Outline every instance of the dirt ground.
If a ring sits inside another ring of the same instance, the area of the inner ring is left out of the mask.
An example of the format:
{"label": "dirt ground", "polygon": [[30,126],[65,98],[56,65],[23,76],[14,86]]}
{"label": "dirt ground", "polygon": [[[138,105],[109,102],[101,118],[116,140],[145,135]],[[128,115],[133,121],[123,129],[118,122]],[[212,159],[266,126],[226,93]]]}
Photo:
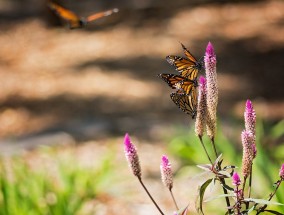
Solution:
{"label": "dirt ground", "polygon": [[[218,63],[219,99],[218,113],[221,120],[234,117],[241,120],[246,99],[251,99],[260,118],[271,121],[278,121],[284,118],[284,91],[283,87],[284,73],[284,1],[269,1],[235,2],[228,3],[204,1],[200,3],[189,4],[184,1],[170,2],[164,4],[147,1],[143,4],[136,1],[130,6],[123,2],[116,1],[107,7],[119,7],[120,12],[114,15],[92,23],[83,30],[70,30],[61,26],[52,25],[57,21],[46,8],[42,9],[43,2],[35,4],[40,10],[34,10],[29,6],[25,6],[27,13],[22,13],[21,7],[12,7],[8,1],[0,1],[0,87],[0,147],[2,152],[14,153],[19,148],[32,148],[38,144],[83,142],[91,140],[102,141],[110,137],[122,137],[127,132],[149,143],[160,143],[163,137],[169,135],[175,125],[192,126],[191,119],[177,108],[170,99],[169,95],[171,91],[166,84],[157,78],[158,73],[175,73],[174,69],[164,59],[169,54],[183,55],[179,42],[184,43],[198,58],[203,57],[208,40],[213,43],[217,56]],[[78,9],[78,12],[86,13],[89,11]],[[12,14],[13,11],[19,15]]]}

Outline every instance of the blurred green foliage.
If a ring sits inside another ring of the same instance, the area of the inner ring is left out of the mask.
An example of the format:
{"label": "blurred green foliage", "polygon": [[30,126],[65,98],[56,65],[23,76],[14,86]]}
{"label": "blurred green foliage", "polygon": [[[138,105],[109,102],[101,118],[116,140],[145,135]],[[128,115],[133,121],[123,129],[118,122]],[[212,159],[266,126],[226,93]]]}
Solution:
{"label": "blurred green foliage", "polygon": [[[253,168],[252,189],[252,198],[259,198],[267,199],[270,193],[274,191],[273,185],[279,178],[279,170],[284,160],[284,120],[273,125],[266,123],[259,119],[258,120],[256,131],[257,138],[256,142],[257,148],[257,156],[254,162]],[[169,147],[169,152],[180,159],[182,166],[186,165],[201,164],[209,163],[209,162],[199,140],[194,131],[194,126],[192,126],[189,131],[179,130],[177,134],[170,142]],[[233,134],[236,136],[230,137],[226,136],[223,128],[219,124],[215,141],[218,152],[222,153],[224,161],[222,166],[229,165],[235,165],[240,167],[235,170],[240,173],[241,169],[242,151],[240,134]],[[284,204],[284,184],[282,184],[273,199],[273,200]],[[204,135],[203,140],[207,149],[215,160],[209,138]],[[274,209],[284,214],[284,208],[280,206],[269,206],[269,209]],[[234,133],[241,131],[239,128],[233,128]],[[229,185],[232,181],[227,180]],[[237,139],[232,137],[239,137]]]}
{"label": "blurred green foliage", "polygon": [[[61,156],[60,153],[54,153],[53,149],[48,149],[47,151],[39,152],[41,158],[29,163],[27,158],[20,156],[9,158],[1,158],[0,163],[0,215],[39,215],[50,214],[55,215],[94,214],[94,211],[85,211],[86,204],[90,203],[94,205],[94,199],[101,194],[106,186],[110,186],[110,180],[114,177],[110,177],[113,171],[111,160],[112,155],[106,155],[104,159],[98,162],[101,164],[95,168],[91,165],[87,167],[80,165],[78,161],[73,157],[71,152],[68,156]],[[51,161],[44,162],[44,156],[52,157]]]}

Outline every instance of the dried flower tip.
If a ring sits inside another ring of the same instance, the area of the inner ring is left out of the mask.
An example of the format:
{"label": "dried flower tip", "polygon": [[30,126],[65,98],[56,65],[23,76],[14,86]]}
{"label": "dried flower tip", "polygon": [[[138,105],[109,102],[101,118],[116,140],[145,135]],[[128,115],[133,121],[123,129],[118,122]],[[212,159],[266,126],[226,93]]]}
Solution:
{"label": "dried flower tip", "polygon": [[284,165],[283,163],[280,169],[279,174],[280,178],[284,180]]}
{"label": "dried flower tip", "polygon": [[129,136],[127,132],[125,135],[124,141],[124,145],[125,155],[128,162],[129,166],[131,169],[134,175],[140,178],[141,178],[141,169],[139,159],[135,145],[132,144]]}
{"label": "dried flower tip", "polygon": [[173,175],[170,162],[169,161],[167,157],[168,156],[163,155],[161,161],[160,169],[161,171],[161,179],[164,185],[170,190],[172,189],[173,185]]}
{"label": "dried flower tip", "polygon": [[205,125],[206,121],[206,112],[207,108],[206,97],[206,79],[202,76],[200,76],[199,83],[199,90],[197,108],[197,114],[195,124],[195,132],[197,136],[202,137],[203,135]]}
{"label": "dried flower tip", "polygon": [[244,130],[241,135],[243,148],[242,168],[242,173],[245,178],[246,178],[249,176],[251,169],[253,158],[254,154],[252,146],[253,138],[252,132]]}
{"label": "dried flower tip", "polygon": [[[247,100],[246,104],[245,113],[244,111],[245,128],[246,130],[252,132],[253,135],[255,136],[256,132],[255,129],[256,131],[256,114],[254,109],[253,108],[252,102],[249,100]],[[255,141],[255,137],[254,136],[254,139]]]}
{"label": "dried flower tip", "polygon": [[241,182],[240,178],[237,172],[234,172],[232,178],[232,184],[236,186],[238,186],[242,183]]}
{"label": "dried flower tip", "polygon": [[206,97],[207,103],[207,128],[207,135],[211,138],[209,139],[214,139],[216,131],[216,115],[218,99],[218,88],[217,83],[216,60],[216,56],[212,44],[209,42],[206,49],[205,58],[204,56],[205,69],[207,84],[207,93]]}

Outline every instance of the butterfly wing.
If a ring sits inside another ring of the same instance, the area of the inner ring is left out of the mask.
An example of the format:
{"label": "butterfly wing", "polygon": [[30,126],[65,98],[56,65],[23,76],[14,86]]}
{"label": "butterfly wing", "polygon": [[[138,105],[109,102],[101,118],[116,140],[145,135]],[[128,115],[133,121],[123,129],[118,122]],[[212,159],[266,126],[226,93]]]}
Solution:
{"label": "butterfly wing", "polygon": [[171,93],[170,98],[171,96],[172,101],[184,112],[187,114],[191,115],[191,116],[193,120],[196,116],[196,102],[197,104],[196,91],[194,87],[193,90],[191,94],[189,96],[183,93],[179,93],[177,92]]}
{"label": "butterfly wing", "polygon": [[170,55],[166,57],[167,62],[172,65],[175,66],[176,70],[180,72],[189,68],[190,67],[194,66],[196,64],[193,62],[188,60],[188,59],[178,56]]}
{"label": "butterfly wing", "polygon": [[180,93],[184,93],[187,95],[189,95],[191,92],[192,88],[196,85],[195,81],[190,80],[183,77],[179,75],[171,74],[160,74],[157,76],[161,78],[173,89],[178,89],[179,94]]}
{"label": "butterfly wing", "polygon": [[117,10],[119,9],[115,8],[113,9],[101,12],[96,13],[87,17],[86,20],[88,22],[96,20],[103,17],[108,16],[119,11]]}
{"label": "butterfly wing", "polygon": [[183,49],[185,55],[189,60],[195,64],[197,63],[197,60],[196,59],[185,46],[181,43],[181,45]]}
{"label": "butterfly wing", "polygon": [[178,56],[171,55],[166,57],[166,59],[168,62],[170,64],[174,66],[175,66],[176,70],[182,74],[180,75],[191,80],[195,80],[197,78],[198,72],[202,69],[202,65],[196,59],[182,43],[181,44],[181,45],[187,58],[182,57]]}
{"label": "butterfly wing", "polygon": [[60,17],[68,22],[70,26],[70,28],[76,28],[81,27],[81,21],[79,17],[76,14],[69,10],[59,5],[52,2],[48,2],[48,4],[49,8],[56,12],[56,14],[60,16]]}

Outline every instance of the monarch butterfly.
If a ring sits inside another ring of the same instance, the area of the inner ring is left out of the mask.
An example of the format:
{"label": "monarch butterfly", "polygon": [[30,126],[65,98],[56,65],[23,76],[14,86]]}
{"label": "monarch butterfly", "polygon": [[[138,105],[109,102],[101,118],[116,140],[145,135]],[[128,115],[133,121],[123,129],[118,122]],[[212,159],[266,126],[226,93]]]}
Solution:
{"label": "monarch butterfly", "polygon": [[187,58],[182,57],[178,56],[171,55],[166,57],[166,61],[167,60],[169,64],[174,65],[177,71],[181,73],[181,77],[182,76],[191,80],[196,80],[198,73],[203,67],[202,63],[201,62],[196,60],[196,59],[182,43],[181,43],[184,53]]}
{"label": "monarch butterfly", "polygon": [[191,94],[189,95],[182,93],[175,92],[170,94],[170,96],[172,100],[181,110],[187,114],[191,115],[191,116],[193,120],[196,116],[197,112],[197,99],[196,88],[192,88]]}
{"label": "monarch butterfly", "polygon": [[70,29],[81,28],[88,24],[90,22],[96,20],[105,16],[108,16],[114,13],[118,12],[118,9],[116,8],[109,10],[101,12],[96,13],[85,18],[84,17],[80,17],[73,12],[57,4],[52,2],[48,2],[48,5],[50,9],[55,11],[61,18],[67,21],[70,28]]}
{"label": "monarch butterfly", "polygon": [[197,86],[197,82],[192,80],[190,80],[179,75],[171,74],[166,74],[162,73],[164,74],[160,74],[157,76],[161,78],[166,82],[167,82],[169,86],[173,89],[178,89],[177,93],[183,93],[187,95],[191,95],[190,94],[193,88]]}

